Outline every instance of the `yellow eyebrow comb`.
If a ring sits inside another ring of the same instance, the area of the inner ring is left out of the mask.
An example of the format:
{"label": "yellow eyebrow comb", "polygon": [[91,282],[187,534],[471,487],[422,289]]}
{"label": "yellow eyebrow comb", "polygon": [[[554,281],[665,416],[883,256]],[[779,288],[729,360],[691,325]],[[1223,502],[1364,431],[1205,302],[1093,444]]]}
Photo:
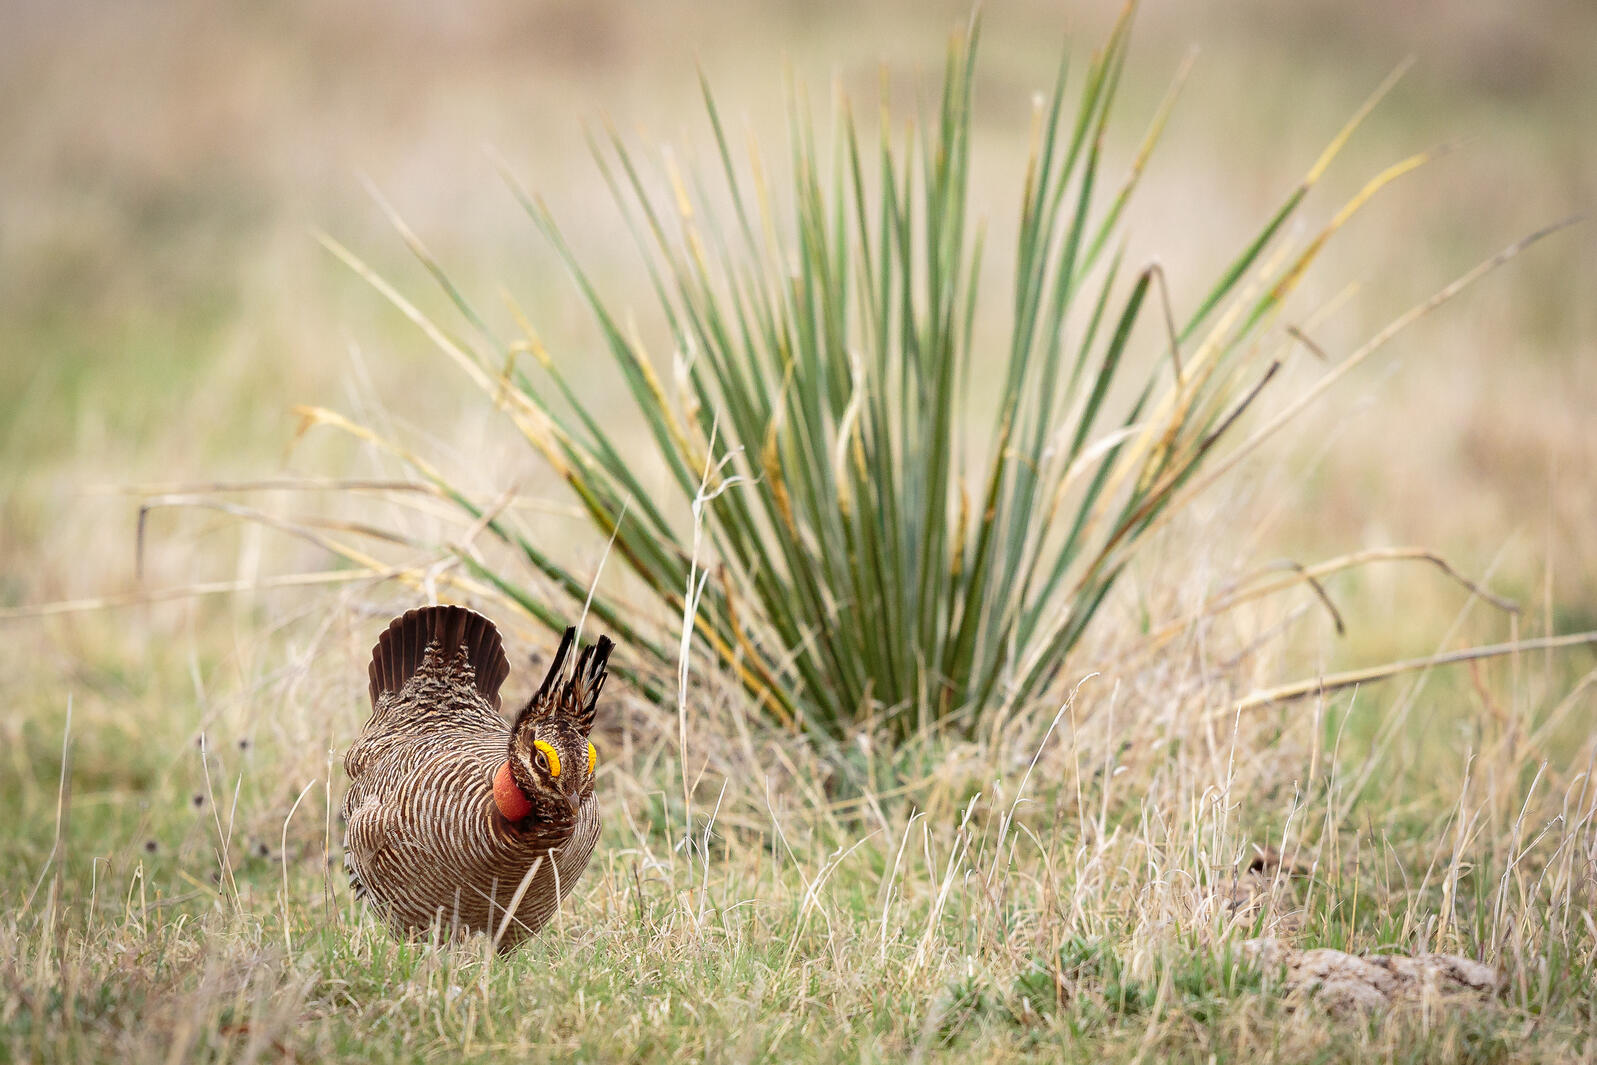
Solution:
{"label": "yellow eyebrow comb", "polygon": [[539,740],[533,743],[535,749],[543,752],[548,760],[550,776],[558,779],[561,771],[561,765],[559,757],[554,747],[545,741]]}

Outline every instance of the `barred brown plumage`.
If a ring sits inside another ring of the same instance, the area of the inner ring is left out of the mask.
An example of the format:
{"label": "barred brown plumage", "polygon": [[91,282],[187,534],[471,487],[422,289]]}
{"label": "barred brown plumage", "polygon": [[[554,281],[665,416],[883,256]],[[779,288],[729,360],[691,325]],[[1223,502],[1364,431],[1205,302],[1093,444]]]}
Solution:
{"label": "barred brown plumage", "polygon": [[370,671],[371,718],[344,760],[351,785],[345,799],[345,862],[355,894],[372,904],[396,934],[409,937],[483,932],[495,937],[498,950],[507,952],[549,920],[587,866],[601,826],[593,790],[594,753],[589,738],[613,643],[604,636],[583,651],[569,680],[565,674],[576,631],[568,628],[544,682],[508,727],[500,712],[500,686],[510,671],[498,632],[489,620],[459,606],[414,609],[393,621],[374,647]]}

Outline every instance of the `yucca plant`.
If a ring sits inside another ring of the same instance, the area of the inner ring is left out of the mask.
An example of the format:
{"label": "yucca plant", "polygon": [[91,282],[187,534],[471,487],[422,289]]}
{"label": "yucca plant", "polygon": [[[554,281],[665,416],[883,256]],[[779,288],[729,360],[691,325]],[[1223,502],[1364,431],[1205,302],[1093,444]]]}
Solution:
{"label": "yucca plant", "polygon": [[[1106,186],[1101,156],[1128,47],[1129,8],[1079,80],[1065,62],[1035,118],[1029,164],[1020,180],[1012,289],[980,292],[983,229],[968,216],[976,31],[957,35],[949,49],[936,116],[896,138],[884,104],[879,134],[863,134],[845,97],[824,146],[803,104],[792,105],[787,184],[774,187],[757,152],[740,167],[709,89],[703,99],[718,155],[705,175],[666,171],[663,196],[633,150],[613,131],[594,140],[599,168],[638,241],[670,338],[676,387],[667,384],[539,200],[511,186],[571,271],[676,494],[695,518],[671,520],[672,501],[653,498],[614,432],[623,415],[585,402],[528,324],[522,341],[501,343],[409,231],[400,228],[480,339],[468,343],[421,313],[341,246],[330,245],[413,317],[509,417],[566,484],[655,605],[594,593],[590,609],[637,653],[669,672],[679,655],[669,627],[687,618],[699,646],[740,680],[759,707],[784,724],[837,736],[862,725],[901,734],[934,720],[965,725],[1038,695],[1057,674],[1121,575],[1277,368],[1259,336],[1331,233],[1381,184],[1418,164],[1417,156],[1377,177],[1301,249],[1276,249],[1274,239],[1356,124],[1350,122],[1276,213],[1207,288],[1185,322],[1171,319],[1156,268],[1127,271],[1115,244],[1120,222],[1176,95],[1162,103],[1124,181]],[[474,503],[419,457],[409,459],[437,488],[572,601],[547,603],[513,567],[465,556],[480,580],[556,631],[589,597],[588,581],[501,517]],[[1135,327],[1146,318],[1159,346],[1133,352]],[[989,323],[1006,315],[1003,346],[977,342]],[[997,391],[986,403],[971,397],[973,375]]]}

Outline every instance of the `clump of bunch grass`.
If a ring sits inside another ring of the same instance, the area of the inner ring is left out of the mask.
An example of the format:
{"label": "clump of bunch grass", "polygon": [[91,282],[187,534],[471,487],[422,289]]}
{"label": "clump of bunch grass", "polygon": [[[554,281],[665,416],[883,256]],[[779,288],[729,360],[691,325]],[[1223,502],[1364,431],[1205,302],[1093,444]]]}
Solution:
{"label": "clump of bunch grass", "polygon": [[[739,166],[711,92],[703,97],[717,152],[710,176],[667,169],[663,196],[635,153],[613,130],[594,144],[599,167],[638,243],[671,340],[676,387],[673,395],[619,311],[587,273],[543,202],[512,187],[565,262],[622,376],[672,492],[694,520],[671,520],[672,501],[652,497],[615,429],[622,416],[583,400],[527,322],[522,341],[501,342],[402,223],[399,228],[481,339],[471,343],[449,334],[339,245],[328,244],[408,313],[508,416],[561,478],[655,604],[645,610],[600,589],[399,445],[386,445],[572,602],[555,607],[529,591],[525,576],[472,552],[460,557],[478,580],[557,632],[583,606],[665,674],[679,662],[670,623],[680,624],[780,723],[834,737],[865,726],[901,736],[932,722],[970,730],[992,710],[1021,705],[1047,688],[1149,536],[1192,496],[1193,481],[1280,365],[1259,340],[1326,240],[1379,186],[1423,162],[1418,155],[1382,173],[1300,249],[1273,249],[1278,234],[1362,116],[1343,130],[1277,211],[1210,284],[1186,320],[1176,321],[1157,265],[1129,272],[1116,243],[1123,217],[1176,95],[1161,104],[1124,180],[1113,186],[1103,174],[1104,147],[1129,40],[1129,8],[1078,82],[1066,61],[1037,113],[1019,200],[1011,287],[981,292],[983,228],[968,216],[976,29],[951,41],[936,115],[895,138],[887,108],[872,140],[841,95],[826,147],[803,102],[791,108],[788,185],[775,187],[757,150]],[[978,316],[1007,315],[1004,347],[976,343]],[[972,398],[972,377],[998,387],[989,405]],[[1135,352],[1134,336],[1157,335],[1159,348]],[[323,410],[308,415],[377,437]]]}

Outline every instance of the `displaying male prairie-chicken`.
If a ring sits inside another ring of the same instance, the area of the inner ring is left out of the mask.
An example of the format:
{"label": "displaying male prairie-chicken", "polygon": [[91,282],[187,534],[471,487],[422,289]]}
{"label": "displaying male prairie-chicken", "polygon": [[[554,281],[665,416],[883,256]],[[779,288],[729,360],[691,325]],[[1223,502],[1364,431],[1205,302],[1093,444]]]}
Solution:
{"label": "displaying male prairie-chicken", "polygon": [[506,952],[549,920],[586,867],[601,828],[593,787],[598,753],[589,738],[613,643],[603,636],[582,652],[569,679],[566,675],[575,642],[575,629],[567,630],[542,685],[508,726],[500,711],[500,688],[510,670],[497,629],[486,618],[459,606],[415,609],[394,620],[375,645],[369,671],[372,717],[344,760],[351,784],[345,800],[347,869],[356,894],[374,905],[395,933],[407,937],[482,931],[496,938],[498,949]]}

